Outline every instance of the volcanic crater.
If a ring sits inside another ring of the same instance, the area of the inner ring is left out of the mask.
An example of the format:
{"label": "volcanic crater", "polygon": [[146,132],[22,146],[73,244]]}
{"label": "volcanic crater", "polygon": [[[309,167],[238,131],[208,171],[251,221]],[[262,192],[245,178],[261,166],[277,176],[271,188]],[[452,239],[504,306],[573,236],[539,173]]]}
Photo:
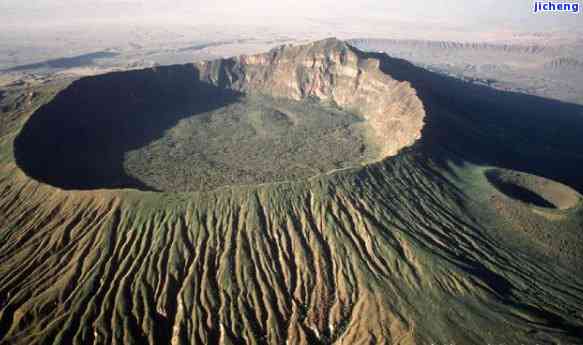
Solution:
{"label": "volcanic crater", "polygon": [[33,115],[18,137],[15,148],[18,163],[29,176],[62,189],[132,188],[170,192],[206,191],[226,186],[278,182],[306,178],[335,170],[361,166],[393,155],[419,138],[425,114],[422,103],[409,83],[396,80],[379,70],[379,61],[334,38],[304,46],[281,46],[267,53],[177,66],[159,67],[147,70],[115,73],[82,79],[74,82]]}
{"label": "volcanic crater", "polygon": [[571,188],[558,182],[541,177],[521,172],[505,170],[506,169],[489,169],[485,175],[489,182],[501,192],[511,198],[525,203],[540,207],[563,210],[572,208],[576,206],[580,199],[579,193]]}

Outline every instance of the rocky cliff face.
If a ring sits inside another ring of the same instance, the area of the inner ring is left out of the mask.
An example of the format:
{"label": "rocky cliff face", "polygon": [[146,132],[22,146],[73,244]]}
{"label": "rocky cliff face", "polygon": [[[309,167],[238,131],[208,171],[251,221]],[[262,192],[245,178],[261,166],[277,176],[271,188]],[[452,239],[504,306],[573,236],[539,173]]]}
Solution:
{"label": "rocky cliff face", "polygon": [[201,62],[194,65],[200,71],[200,78],[215,85],[247,93],[263,93],[272,96],[300,100],[308,98],[334,104],[359,115],[369,122],[372,139],[382,147],[382,156],[390,156],[396,154],[401,148],[411,145],[421,136],[425,114],[423,105],[415,91],[408,82],[396,80],[379,69],[379,60],[357,50],[344,42],[334,39],[328,39],[301,46],[282,46],[264,54]]}

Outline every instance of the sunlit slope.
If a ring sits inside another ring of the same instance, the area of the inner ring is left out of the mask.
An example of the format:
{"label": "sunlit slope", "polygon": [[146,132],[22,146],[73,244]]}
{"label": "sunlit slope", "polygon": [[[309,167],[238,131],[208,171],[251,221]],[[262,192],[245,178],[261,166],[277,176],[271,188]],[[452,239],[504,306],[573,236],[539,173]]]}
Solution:
{"label": "sunlit slope", "polygon": [[[0,160],[0,344],[482,344],[486,343],[579,344],[583,336],[583,279],[580,255],[583,214],[579,192],[562,185],[560,189],[576,202],[563,209],[543,208],[518,199],[487,178],[490,166],[531,168],[523,157],[539,153],[507,150],[512,141],[491,140],[496,132],[460,112],[457,95],[442,104],[432,97],[443,96],[429,87],[447,81],[419,76],[413,84],[427,109],[428,124],[416,144],[385,160],[361,168],[339,171],[293,182],[226,188],[206,193],[153,193],[127,189],[109,190],[64,190],[30,179],[15,162],[12,143],[34,108],[51,99],[50,85],[14,101],[21,105],[2,114]],[[575,173],[565,174],[533,164],[535,172],[574,186]],[[522,176],[504,181],[529,188],[538,181]],[[555,244],[568,239],[569,252],[558,251]],[[538,227],[536,233],[521,231],[525,224]],[[507,151],[496,165],[490,156]],[[537,158],[544,159],[550,154],[542,151]],[[521,130],[508,125],[508,132]]]}

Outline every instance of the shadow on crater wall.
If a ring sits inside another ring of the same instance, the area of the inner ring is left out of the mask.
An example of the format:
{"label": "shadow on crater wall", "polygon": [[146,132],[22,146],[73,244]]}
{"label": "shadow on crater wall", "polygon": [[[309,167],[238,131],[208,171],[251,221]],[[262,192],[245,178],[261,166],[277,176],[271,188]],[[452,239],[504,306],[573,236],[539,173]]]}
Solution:
{"label": "shadow on crater wall", "polygon": [[9,107],[4,104],[3,105],[5,97],[6,99],[5,92],[6,91],[0,90],[0,110],[1,112],[5,112],[9,111]]}
{"label": "shadow on crater wall", "polygon": [[531,173],[561,182],[583,193],[583,106],[514,92],[503,91],[438,74],[416,66],[405,60],[393,58],[381,53],[369,53],[381,61],[381,70],[396,79],[410,81],[423,101],[426,109],[426,124],[422,132],[422,138],[417,145],[447,168],[447,161],[453,161],[461,164],[465,161],[482,165],[491,165]]}
{"label": "shadow on crater wall", "polygon": [[165,130],[172,128],[180,119],[221,107],[236,101],[239,95],[233,91],[222,89],[200,81],[197,70],[191,65],[178,65],[145,70],[115,73],[81,79],[76,81],[33,115],[25,125],[15,141],[15,156],[17,164],[30,176],[40,181],[65,189],[134,188],[145,190],[156,190],[125,174],[123,167],[124,153],[141,147],[161,137]]}
{"label": "shadow on crater wall", "polygon": [[506,181],[494,172],[490,171],[486,173],[487,180],[494,185],[498,189],[503,193],[511,198],[540,207],[549,208],[557,208],[554,204],[547,200],[543,197],[532,191],[524,187],[510,181]]}

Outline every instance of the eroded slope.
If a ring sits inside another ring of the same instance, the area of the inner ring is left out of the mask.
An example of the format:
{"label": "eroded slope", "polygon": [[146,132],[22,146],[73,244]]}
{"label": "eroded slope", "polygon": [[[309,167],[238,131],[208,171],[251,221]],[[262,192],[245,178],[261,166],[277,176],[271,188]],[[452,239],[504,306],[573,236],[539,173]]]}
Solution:
{"label": "eroded slope", "polygon": [[[420,140],[397,155],[362,168],[320,175],[308,180],[259,186],[235,187],[207,193],[159,193],[124,190],[73,191],[60,189],[30,178],[16,165],[12,142],[35,108],[50,99],[45,88],[1,119],[17,119],[2,127],[0,166],[0,344],[246,344],[577,344],[583,337],[583,291],[580,230],[583,223],[581,200],[568,210],[550,210],[539,216],[527,205],[499,210],[489,198],[501,196],[477,165],[532,171],[582,190],[579,176],[572,168],[581,162],[579,146],[559,157],[555,151],[566,148],[581,126],[565,114],[579,109],[548,100],[488,92],[475,97],[479,89],[445,79],[384,56],[380,67],[403,80],[411,80],[427,108],[427,122]],[[552,148],[545,152],[535,145],[525,146],[524,129],[540,129],[531,135],[561,130],[562,135],[543,142]],[[546,123],[537,108],[565,115],[560,124]],[[500,108],[515,112],[516,118],[509,118]],[[523,227],[535,224],[535,235]],[[556,245],[569,241],[566,252]]]}

